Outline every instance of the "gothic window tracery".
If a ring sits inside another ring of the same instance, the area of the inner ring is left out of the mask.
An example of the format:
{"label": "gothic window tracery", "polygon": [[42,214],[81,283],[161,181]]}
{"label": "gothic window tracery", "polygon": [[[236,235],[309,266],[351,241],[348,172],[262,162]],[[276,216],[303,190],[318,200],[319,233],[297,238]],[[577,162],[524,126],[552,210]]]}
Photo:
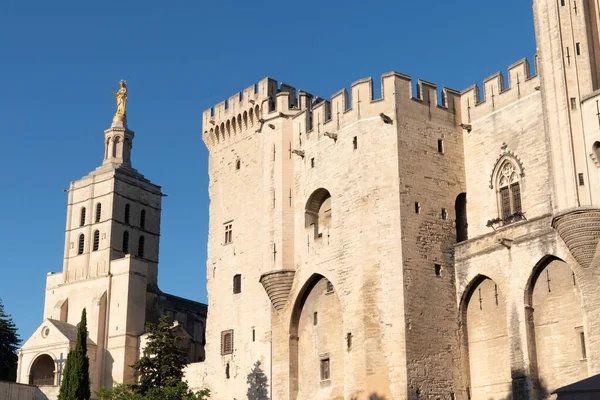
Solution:
{"label": "gothic window tracery", "polygon": [[499,210],[499,217],[503,220],[504,224],[510,223],[522,219],[521,186],[521,177],[518,170],[510,160],[505,160],[498,171],[497,183],[497,187]]}

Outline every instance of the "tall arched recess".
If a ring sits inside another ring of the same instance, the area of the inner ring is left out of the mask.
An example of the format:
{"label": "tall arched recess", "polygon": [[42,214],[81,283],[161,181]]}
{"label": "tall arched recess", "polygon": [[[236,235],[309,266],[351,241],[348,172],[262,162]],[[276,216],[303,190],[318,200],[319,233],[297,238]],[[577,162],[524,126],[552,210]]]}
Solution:
{"label": "tall arched recess", "polygon": [[510,398],[512,391],[512,385],[510,361],[510,348],[508,335],[505,299],[497,284],[487,276],[478,276],[470,285],[461,307],[465,338],[463,344],[466,348],[468,354],[469,366],[467,373],[469,382],[467,390],[471,393],[471,399],[499,400]]}
{"label": "tall arched recess", "polygon": [[457,196],[455,203],[455,212],[456,238],[457,244],[468,239],[467,207],[467,200],[466,193],[462,193]]}
{"label": "tall arched recess", "polygon": [[341,304],[333,284],[322,275],[315,274],[308,280],[299,294],[295,303],[290,325],[290,399],[344,398],[344,365],[345,343],[343,333],[343,325]]}
{"label": "tall arched recess", "polygon": [[554,256],[547,256],[542,259],[534,269],[525,293],[525,304],[529,313],[528,340],[532,361],[532,381],[536,390],[538,385],[541,393],[549,393],[560,387],[587,377],[587,365],[586,342],[583,321],[583,313],[579,288],[574,273],[566,262]]}

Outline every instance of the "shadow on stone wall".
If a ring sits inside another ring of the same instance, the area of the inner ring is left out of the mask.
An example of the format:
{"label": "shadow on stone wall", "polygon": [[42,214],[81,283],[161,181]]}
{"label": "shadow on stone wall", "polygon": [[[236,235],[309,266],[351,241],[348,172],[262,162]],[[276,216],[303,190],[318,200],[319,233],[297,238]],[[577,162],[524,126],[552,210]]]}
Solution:
{"label": "shadow on stone wall", "polygon": [[248,388],[247,395],[248,400],[269,400],[268,393],[268,379],[261,367],[261,362],[257,361],[254,365],[252,371],[248,374],[247,379]]}
{"label": "shadow on stone wall", "polygon": [[530,379],[528,375],[518,372],[515,374],[513,371],[513,381],[510,388],[512,394],[500,400],[530,400],[528,382],[530,382],[533,387],[531,399],[540,400],[554,399],[556,397],[551,395],[551,391],[547,384],[544,380],[540,380]]}
{"label": "shadow on stone wall", "polygon": [[[368,400],[388,400],[383,396],[381,396],[375,393],[374,393],[370,395],[369,394]],[[358,398],[356,397],[352,397],[351,400],[358,400]]]}

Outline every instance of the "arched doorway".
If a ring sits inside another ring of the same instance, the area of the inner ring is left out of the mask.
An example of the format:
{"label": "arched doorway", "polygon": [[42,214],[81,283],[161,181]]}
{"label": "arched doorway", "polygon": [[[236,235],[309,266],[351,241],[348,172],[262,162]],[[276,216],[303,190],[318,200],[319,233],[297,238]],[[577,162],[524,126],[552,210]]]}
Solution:
{"label": "arched doorway", "polygon": [[292,399],[318,399],[343,398],[344,392],[344,347],[347,343],[344,337],[341,305],[335,289],[330,281],[320,275],[314,275],[305,286],[298,297],[292,316],[290,331],[290,391]]}
{"label": "arched doorway", "polygon": [[578,286],[573,271],[565,262],[555,257],[546,257],[535,269],[526,293],[526,304],[531,305],[532,315],[529,333],[529,341],[534,347],[532,354],[535,358],[539,388],[542,398],[557,388],[587,377],[587,358],[583,325],[583,314]]}
{"label": "arched doorway", "polygon": [[30,376],[30,384],[38,386],[49,385],[54,385],[55,381],[55,364],[53,359],[47,354],[41,355],[33,362],[29,376]]}
{"label": "arched doorway", "polygon": [[474,281],[467,295],[463,311],[465,320],[470,376],[470,391],[472,399],[496,400],[510,398],[512,385],[505,299],[503,295],[495,282],[485,276],[481,276]]}

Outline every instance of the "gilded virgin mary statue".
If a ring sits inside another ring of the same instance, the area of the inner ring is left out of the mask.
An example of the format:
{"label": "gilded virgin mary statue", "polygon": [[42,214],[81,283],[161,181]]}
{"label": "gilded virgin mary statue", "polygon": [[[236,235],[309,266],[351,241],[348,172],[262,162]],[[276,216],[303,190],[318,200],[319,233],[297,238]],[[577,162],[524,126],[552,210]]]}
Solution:
{"label": "gilded virgin mary statue", "polygon": [[127,96],[127,88],[125,80],[121,80],[120,83],[120,87],[118,91],[119,92],[116,92],[112,91],[116,98],[117,104],[117,110],[116,115],[121,115],[125,116],[126,114]]}

